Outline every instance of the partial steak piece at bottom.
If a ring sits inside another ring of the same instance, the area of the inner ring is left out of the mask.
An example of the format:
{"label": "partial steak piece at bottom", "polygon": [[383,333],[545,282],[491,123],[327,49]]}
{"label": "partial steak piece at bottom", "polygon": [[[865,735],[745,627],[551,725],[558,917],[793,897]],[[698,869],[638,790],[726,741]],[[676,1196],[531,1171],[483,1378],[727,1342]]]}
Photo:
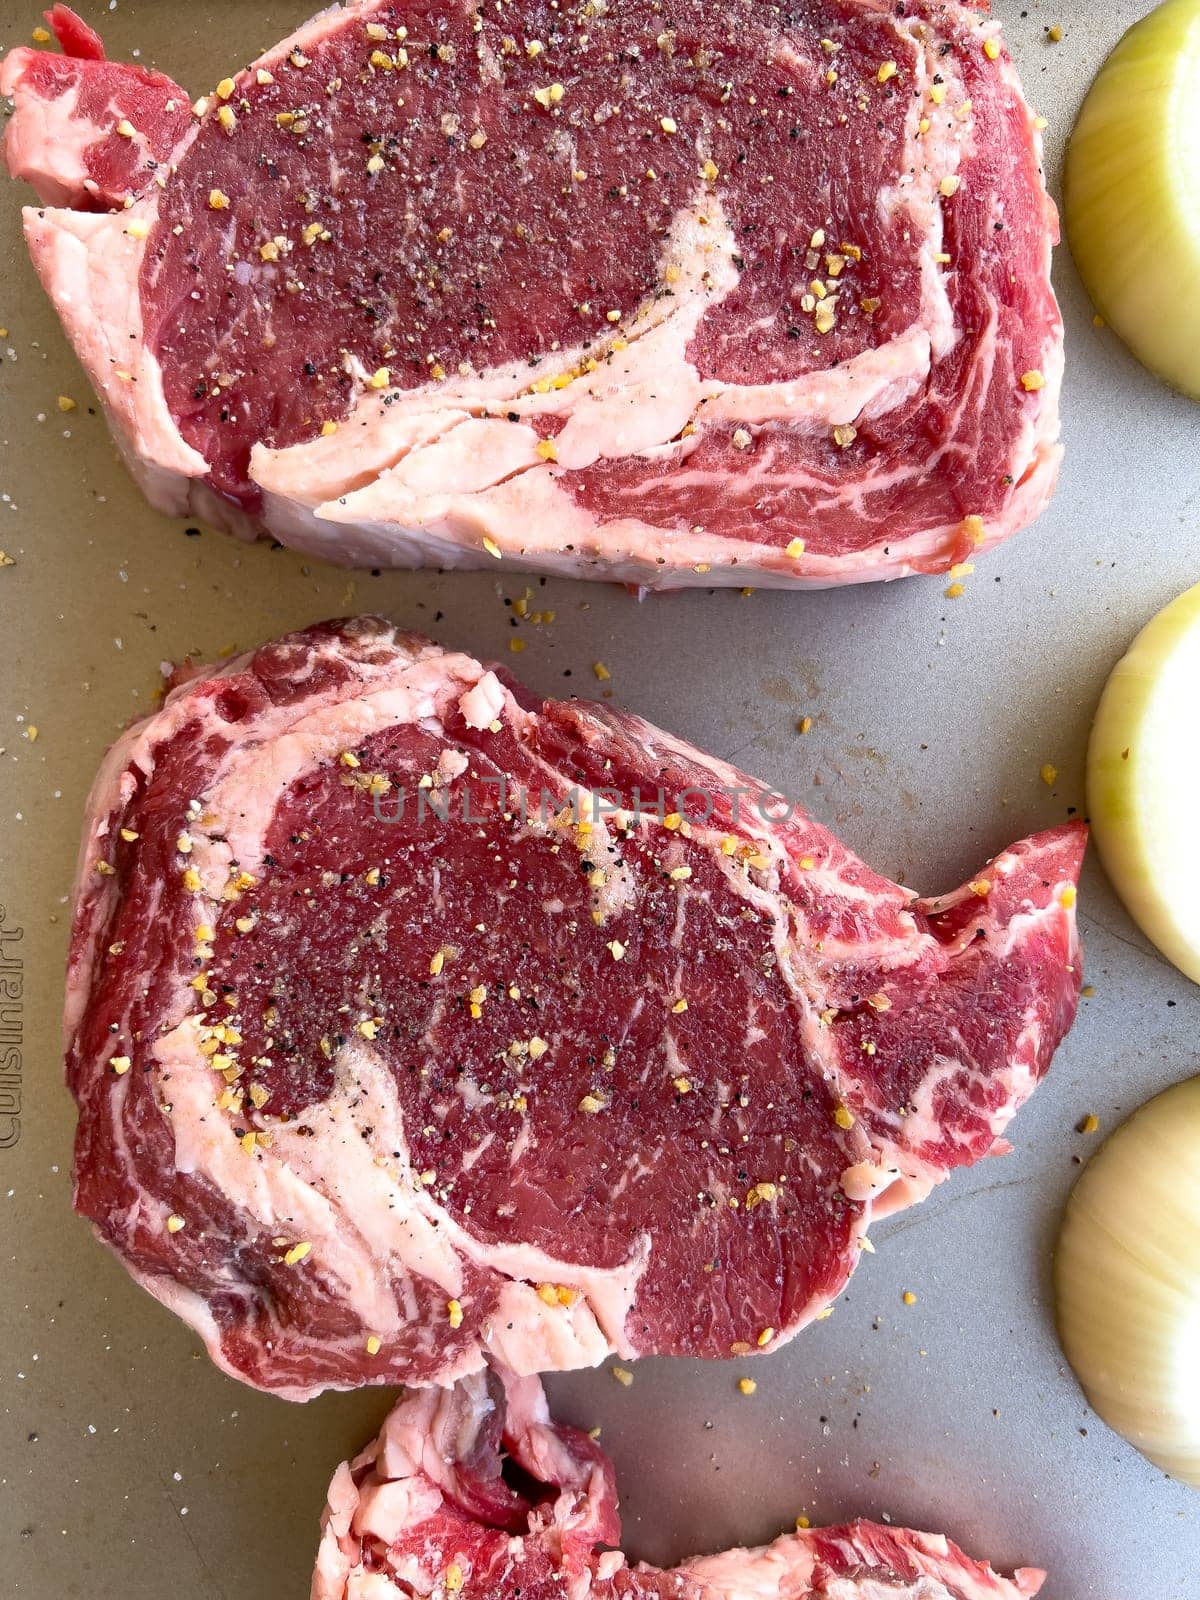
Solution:
{"label": "partial steak piece at bottom", "polygon": [[63,5],[52,14],[65,54],[15,48],[0,67],[0,92],[14,98],[6,163],[44,202],[24,214],[34,264],[100,397],[126,461],[154,505],[347,565],[489,567],[499,555],[520,566],[661,588],[749,583],[801,588],[945,571],[1031,522],[1050,499],[1058,469],[1062,326],[1049,275],[1058,222],[1041,175],[1041,135],[988,6],[943,0],[731,0],[509,1],[501,8],[454,0],[364,0],[326,9],[254,63],[199,97],[144,66],[111,62]]}
{"label": "partial steak piece at bottom", "polygon": [[365,1383],[450,1383],[493,1357],[520,1374],[595,1364],[611,1353],[723,1356],[773,1348],[828,1308],[857,1264],[870,1220],[923,1197],[954,1168],[1004,1150],[1003,1129],[1041,1077],[1075,1013],[1080,977],[1073,902],[1086,831],[1073,824],[1007,848],[955,893],[927,901],[872,872],[824,828],[744,774],[634,717],[590,703],[542,701],[468,657],[367,619],[312,627],[184,682],[110,751],[91,794],[75,906],[66,1015],[69,1083],[79,1103],[75,1201],[151,1293],[189,1320],[227,1371],[293,1398]]}
{"label": "partial steak piece at bottom", "polygon": [[[425,1391],[401,1402],[388,1417],[378,1438],[352,1462],[340,1465],[331,1484],[310,1600],[413,1600],[417,1597],[459,1595],[462,1600],[520,1596],[522,1600],[631,1600],[639,1596],[671,1600],[811,1600],[1030,1600],[1040,1589],[1045,1574],[1026,1567],[1005,1579],[942,1537],[863,1521],[789,1534],[762,1548],[734,1550],[689,1560],[670,1570],[629,1564],[614,1547],[621,1538],[613,1466],[586,1434],[552,1422],[538,1379],[488,1373],[466,1380],[450,1392]],[[506,1459],[522,1471],[521,1488],[511,1487],[503,1472]]]}

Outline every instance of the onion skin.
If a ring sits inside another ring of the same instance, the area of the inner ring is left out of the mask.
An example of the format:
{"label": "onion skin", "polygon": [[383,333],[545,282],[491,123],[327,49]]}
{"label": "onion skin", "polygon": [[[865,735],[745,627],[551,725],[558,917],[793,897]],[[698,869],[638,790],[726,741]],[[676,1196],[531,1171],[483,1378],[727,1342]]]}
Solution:
{"label": "onion skin", "polygon": [[1158,1466],[1181,1481],[1200,1487],[1200,1078],[1193,1078],[1158,1095],[1121,1126],[1093,1157],[1068,1201],[1055,1261],[1058,1330],[1062,1346],[1095,1411]]}
{"label": "onion skin", "polygon": [[1086,98],[1068,147],[1064,181],[1066,231],[1076,264],[1096,308],[1145,366],[1183,393],[1200,399],[1200,0],[1168,0],[1127,32],[1106,61]]}
{"label": "onion skin", "polygon": [[1200,588],[1198,584],[1165,608],[1142,631],[1109,677],[1092,729],[1087,760],[1087,796],[1090,822],[1104,868],[1132,917],[1163,954],[1193,981],[1200,982],[1200,738],[1196,737],[1200,707]]}

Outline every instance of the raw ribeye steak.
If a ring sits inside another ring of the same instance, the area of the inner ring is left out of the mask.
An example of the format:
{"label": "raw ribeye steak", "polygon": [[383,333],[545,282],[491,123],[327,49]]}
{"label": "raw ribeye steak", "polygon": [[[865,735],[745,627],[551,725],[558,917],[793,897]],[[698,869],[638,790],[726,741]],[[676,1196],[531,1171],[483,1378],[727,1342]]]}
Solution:
{"label": "raw ribeye steak", "polygon": [[718,1357],[774,1347],[827,1308],[851,1275],[871,1218],[922,1197],[953,1168],[996,1151],[1009,1118],[1036,1085],[1074,1014],[1080,980],[1073,905],[1085,830],[1073,825],[1012,846],[954,895],[926,902],[874,873],[819,825],[731,768],[635,718],[593,704],[541,702],[469,658],[366,619],[300,631],[175,689],[159,712],[127,731],[107,757],[89,803],[68,976],[69,1082],[80,1104],[75,1199],[145,1287],[195,1325],[224,1369],[292,1397],[369,1382],[448,1383],[493,1356],[521,1374],[656,1352]]}
{"label": "raw ribeye steak", "polygon": [[527,567],[662,587],[719,584],[823,585],[943,570],[1028,523],[1046,504],[1057,472],[1062,328],[1048,273],[1058,223],[1040,172],[1040,134],[987,9],[940,0],[801,0],[783,9],[764,0],[517,0],[500,8],[455,0],[371,1],[330,10],[200,101],[146,68],[109,63],[62,6],[52,16],[67,54],[11,51],[0,84],[15,99],[7,162],[46,202],[25,214],[33,261],[103,401],[126,459],[154,505],[353,566],[485,566],[500,556]]}
{"label": "raw ribeye steak", "polygon": [[[379,1437],[353,1462],[340,1465],[331,1484],[310,1600],[402,1600],[458,1594],[465,1600],[561,1600],[749,1600],[1027,1600],[1038,1593],[1045,1574],[1025,1567],[1007,1580],[942,1537],[868,1522],[792,1533],[767,1546],[694,1558],[671,1570],[629,1564],[615,1548],[620,1535],[613,1467],[587,1435],[551,1421],[539,1381],[480,1374],[448,1392],[424,1391],[402,1401],[387,1418]],[[524,1474],[520,1487],[511,1487],[503,1472],[510,1462]]]}

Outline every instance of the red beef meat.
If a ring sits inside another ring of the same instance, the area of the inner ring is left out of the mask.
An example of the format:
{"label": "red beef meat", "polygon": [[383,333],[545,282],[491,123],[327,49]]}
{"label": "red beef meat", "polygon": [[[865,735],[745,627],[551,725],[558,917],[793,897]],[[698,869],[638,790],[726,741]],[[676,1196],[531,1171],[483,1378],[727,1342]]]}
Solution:
{"label": "red beef meat", "polygon": [[1001,1150],[1007,1121],[1037,1084],[1074,1015],[1080,979],[1073,901],[1085,830],[1076,824],[1012,845],[953,894],[926,901],[871,871],[824,828],[731,767],[631,716],[590,703],[540,701],[469,658],[364,619],[309,628],[181,684],[109,752],[89,802],[72,934],[67,1019],[69,1083],[79,1103],[75,1202],[148,1290],[191,1322],[225,1370],[291,1397],[366,1383],[449,1383],[493,1357],[523,1374],[657,1352],[717,1357],[774,1348],[827,1308],[846,1285],[872,1219],[921,1198],[955,1168]]}
{"label": "red beef meat", "polygon": [[[688,1560],[670,1571],[630,1564],[614,1547],[620,1537],[613,1467],[586,1435],[552,1422],[538,1380],[479,1375],[447,1393],[426,1391],[398,1404],[377,1438],[354,1462],[339,1466],[331,1485],[310,1600],[407,1600],[456,1593],[467,1599],[520,1596],[522,1600],[633,1600],[642,1596],[662,1600],[819,1600],[1032,1600],[1045,1574],[1025,1567],[1006,1579],[941,1536],[860,1521],[843,1526],[797,1531],[758,1549],[738,1549]],[[524,1471],[524,1492],[510,1489],[503,1475],[507,1461]]]}
{"label": "red beef meat", "polygon": [[1040,134],[987,9],[945,0],[733,0],[721,7],[702,0],[519,0],[499,11],[456,0],[371,1],[329,10],[196,104],[162,75],[102,60],[64,6],[52,18],[69,54],[10,51],[0,85],[16,102],[6,144],[10,169],[40,191],[25,228],[35,264],[104,403],[125,458],[155,505],[354,566],[488,566],[498,557],[532,568],[662,587],[722,584],[817,586],[944,570],[1029,523],[1047,503],[1057,473],[1062,330],[1048,271],[1058,223],[1041,178]]}

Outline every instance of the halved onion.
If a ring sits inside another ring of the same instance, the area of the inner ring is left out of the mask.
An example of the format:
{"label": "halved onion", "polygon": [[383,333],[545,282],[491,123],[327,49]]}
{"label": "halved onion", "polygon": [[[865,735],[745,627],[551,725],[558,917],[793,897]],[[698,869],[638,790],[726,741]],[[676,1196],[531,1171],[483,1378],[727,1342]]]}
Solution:
{"label": "halved onion", "polygon": [[1160,950],[1189,977],[1200,983],[1200,741],[1196,732],[1200,707],[1200,588],[1197,584],[1153,618],[1114,669],[1103,694],[1091,734],[1087,766],[1088,807],[1095,841],[1108,875],[1134,919]]}
{"label": "halved onion", "polygon": [[1096,1412],[1163,1470],[1184,1481],[1200,1487],[1200,1077],[1158,1094],[1121,1126],[1091,1159],[1069,1200],[1058,1246],[1055,1268],[1059,1335],[1066,1354]]}
{"label": "halved onion", "polygon": [[1088,292],[1100,313],[1147,367],[1183,392],[1200,398],[1200,0],[1168,0],[1126,33],[1102,68],[1085,101],[1069,145],[1064,182],[1065,214],[1070,247]]}

